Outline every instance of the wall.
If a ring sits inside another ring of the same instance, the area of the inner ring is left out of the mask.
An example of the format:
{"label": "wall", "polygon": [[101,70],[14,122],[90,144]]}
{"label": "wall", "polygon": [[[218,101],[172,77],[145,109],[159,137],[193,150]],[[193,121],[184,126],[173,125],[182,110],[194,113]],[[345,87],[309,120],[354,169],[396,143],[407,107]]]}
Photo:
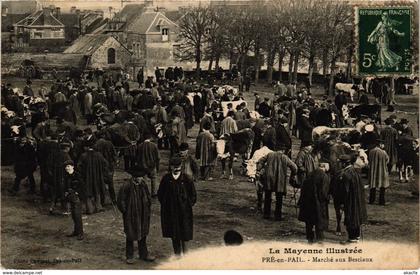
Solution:
{"label": "wall", "polygon": [[156,67],[162,67],[164,68],[177,65],[174,60],[172,43],[164,43],[146,43],[146,52],[147,56],[146,63],[145,73],[150,76],[154,76],[154,71]]}
{"label": "wall", "polygon": [[[90,66],[92,68],[124,68],[129,66],[131,62],[131,55],[119,42],[112,38],[110,38],[105,41],[105,43],[94,52],[91,57]],[[108,56],[107,56],[109,48],[114,48],[116,51],[116,60],[115,64],[108,64]]]}

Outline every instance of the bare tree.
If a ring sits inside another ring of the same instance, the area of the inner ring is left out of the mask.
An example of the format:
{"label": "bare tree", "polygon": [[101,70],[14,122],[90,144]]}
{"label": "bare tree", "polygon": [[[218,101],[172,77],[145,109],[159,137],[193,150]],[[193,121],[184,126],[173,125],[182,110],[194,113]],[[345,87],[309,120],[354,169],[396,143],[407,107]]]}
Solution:
{"label": "bare tree", "polygon": [[207,7],[195,7],[188,10],[181,20],[179,24],[179,33],[178,35],[180,44],[178,50],[173,54],[181,61],[192,61],[192,60],[196,62],[196,71],[198,77],[201,67],[201,63],[203,56],[203,46],[206,42],[207,36],[206,38],[208,28],[212,22],[210,9]]}

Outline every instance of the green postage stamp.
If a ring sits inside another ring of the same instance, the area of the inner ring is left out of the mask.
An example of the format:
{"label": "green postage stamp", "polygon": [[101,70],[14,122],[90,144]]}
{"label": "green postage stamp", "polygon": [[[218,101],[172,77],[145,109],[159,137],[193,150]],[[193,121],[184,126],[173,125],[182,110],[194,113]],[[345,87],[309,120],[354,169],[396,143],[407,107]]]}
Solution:
{"label": "green postage stamp", "polygon": [[413,9],[409,6],[393,6],[389,7],[355,7],[355,30],[357,71],[359,75],[374,75],[379,76],[406,75],[412,73],[412,15]]}

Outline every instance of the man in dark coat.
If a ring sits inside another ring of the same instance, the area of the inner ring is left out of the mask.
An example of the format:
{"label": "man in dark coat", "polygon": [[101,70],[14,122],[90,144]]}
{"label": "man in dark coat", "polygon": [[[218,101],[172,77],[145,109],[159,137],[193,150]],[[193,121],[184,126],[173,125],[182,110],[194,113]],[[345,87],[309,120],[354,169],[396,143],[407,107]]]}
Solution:
{"label": "man in dark coat", "polygon": [[203,117],[204,109],[202,98],[198,93],[196,90],[194,93],[193,99],[194,107],[194,111],[195,123],[199,123],[201,118]]}
{"label": "man in dark coat", "polygon": [[156,259],[148,253],[146,238],[149,233],[151,212],[151,197],[146,183],[144,179],[145,174],[145,170],[139,167],[133,167],[130,171],[132,177],[130,181],[124,183],[120,189],[118,195],[118,201],[117,205],[123,216],[124,231],[126,235],[126,260],[127,264],[133,264],[134,245],[134,241],[138,241],[139,258],[145,261],[151,262]]}
{"label": "man in dark coat", "polygon": [[280,144],[284,145],[286,149],[285,153],[290,157],[291,157],[292,142],[291,137],[289,133],[286,129],[288,122],[286,118],[280,118],[280,119],[276,126],[276,146],[279,146]]}
{"label": "man in dark coat", "polygon": [[271,108],[269,102],[269,98],[264,98],[264,100],[263,102],[259,104],[258,113],[262,116],[267,118],[270,117]]}
{"label": "man in dark coat", "polygon": [[136,166],[141,168],[145,171],[146,175],[151,181],[151,191],[152,197],[156,197],[156,188],[155,190],[156,182],[156,178],[159,171],[160,156],[158,148],[156,144],[151,141],[151,135],[146,133],[145,139],[141,144],[137,145],[136,152]]}
{"label": "man in dark coat", "polygon": [[342,115],[342,107],[347,104],[347,99],[342,90],[339,90],[338,93],[335,98],[335,105],[336,105],[338,110],[339,110],[341,117]]}
{"label": "man in dark coat", "polygon": [[348,235],[348,242],[358,242],[361,234],[361,225],[367,222],[367,215],[365,198],[364,187],[359,174],[355,169],[353,165],[358,156],[354,155],[343,155],[339,157],[343,164],[344,167],[338,176],[338,185],[340,189],[339,192],[344,201],[344,211],[345,217],[344,222]]}
{"label": "man in dark coat", "polygon": [[[282,221],[282,207],[283,199],[282,197],[286,195],[287,185],[289,178],[294,178],[297,172],[297,166],[288,156],[284,154],[286,148],[284,145],[280,145],[276,151],[272,152],[260,159],[257,170],[260,171],[264,166],[264,173],[262,181],[263,183],[263,188],[265,192],[264,211],[264,219],[269,219],[271,215],[271,210],[272,192],[276,194],[275,220]],[[288,172],[289,168],[291,170],[290,177]]]}
{"label": "man in dark coat", "polygon": [[[79,160],[77,169],[80,173],[85,184],[85,190],[84,190],[86,197],[84,202],[86,206],[86,210],[87,214],[91,214],[94,212],[100,212],[104,211],[103,206],[105,199],[105,185],[108,179],[109,181],[108,168],[108,163],[106,159],[102,155],[102,154],[94,150],[93,147],[94,143],[90,140],[86,140],[84,146],[85,152],[81,156]],[[93,207],[92,203],[96,204]]]}
{"label": "man in dark coat", "polygon": [[196,149],[196,159],[199,159],[201,179],[204,180],[212,180],[211,174],[214,163],[215,158],[216,160],[215,145],[215,140],[214,136],[210,132],[210,127],[211,129],[210,123],[206,123],[203,127],[203,131],[197,136]]}
{"label": "man in dark coat", "polygon": [[22,137],[18,142],[15,153],[15,159],[14,170],[16,175],[13,187],[9,191],[12,195],[16,195],[20,188],[20,183],[24,178],[28,178],[29,184],[29,194],[35,194],[35,181],[33,176],[33,172],[35,172],[37,165],[36,146],[35,141],[30,139],[26,137]]}
{"label": "man in dark coat", "polygon": [[67,160],[64,164],[65,173],[64,174],[64,186],[65,192],[64,194],[67,201],[70,205],[72,219],[74,224],[74,229],[72,233],[66,236],[71,237],[77,237],[78,240],[83,240],[84,236],[83,227],[81,205],[81,196],[83,196],[83,181],[80,175],[74,168],[74,162],[71,160]]}
{"label": "man in dark coat", "polygon": [[49,181],[49,189],[51,197],[51,203],[49,211],[51,215],[53,214],[56,203],[59,202],[61,203],[62,210],[66,210],[67,214],[69,209],[65,209],[65,202],[64,191],[65,193],[64,184],[64,163],[69,160],[71,160],[69,153],[71,144],[67,143],[62,143],[60,144],[56,141],[55,145],[52,150],[47,160],[47,165]]}
{"label": "man in dark coat", "polygon": [[23,90],[23,95],[29,96],[33,97],[34,95],[33,88],[32,90],[31,84],[32,86],[32,81],[28,80],[27,79],[26,85]]}
{"label": "man in dark coat", "polygon": [[108,170],[109,176],[108,174],[109,180],[106,184],[107,184],[110,197],[111,201],[116,204],[116,196],[113,182],[114,170],[115,165],[117,161],[117,153],[114,146],[111,141],[105,139],[105,132],[98,132],[98,136],[99,138],[96,142],[94,146],[94,150],[102,154],[102,155],[108,162]]}
{"label": "man in dark coat", "polygon": [[[306,236],[309,243],[311,243],[315,241],[322,242],[324,238],[323,231],[328,229],[328,196],[330,179],[327,173],[329,169],[329,165],[326,161],[321,161],[318,168],[311,173],[304,182],[302,186],[300,199],[299,200],[299,220],[305,222],[306,230]],[[315,226],[315,235],[313,230]]]}
{"label": "man in dark coat", "polygon": [[309,118],[309,113],[310,113],[308,109],[304,109],[302,115],[300,119],[299,128],[299,137],[301,141],[312,141],[312,134],[313,126],[310,121]]}
{"label": "man in dark coat", "polygon": [[161,206],[161,219],[162,233],[164,238],[171,238],[175,255],[180,255],[186,252],[186,246],[185,242],[193,239],[193,216],[192,207],[196,202],[196,191],[192,179],[182,173],[182,160],[178,157],[170,159],[170,172],[164,175],[161,181],[158,192],[158,196]]}

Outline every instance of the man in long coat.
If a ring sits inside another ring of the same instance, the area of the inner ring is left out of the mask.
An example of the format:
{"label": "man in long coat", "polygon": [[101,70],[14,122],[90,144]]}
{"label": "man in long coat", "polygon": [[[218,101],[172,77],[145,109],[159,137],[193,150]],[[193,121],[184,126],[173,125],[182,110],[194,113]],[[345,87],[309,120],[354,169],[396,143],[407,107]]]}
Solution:
{"label": "man in long coat", "polygon": [[214,164],[215,156],[214,144],[215,140],[213,135],[209,131],[211,126],[207,122],[203,127],[203,132],[200,133],[197,138],[196,149],[196,158],[200,160],[199,164],[200,166],[200,170],[202,181],[207,179],[211,180],[211,171]]}
{"label": "man in long coat", "polygon": [[385,205],[385,189],[389,187],[389,178],[388,171],[387,167],[389,159],[388,155],[385,150],[384,150],[378,146],[383,147],[383,141],[379,141],[380,145],[375,146],[374,148],[370,150],[368,156],[369,164],[368,181],[370,188],[369,204],[373,204],[375,201],[376,193],[376,189],[379,188],[379,205]]}
{"label": "man in long coat", "polygon": [[[320,162],[319,167],[308,175],[302,186],[300,199],[299,200],[299,207],[300,209],[298,219],[301,221],[305,222],[306,230],[306,236],[309,243],[311,243],[315,241],[322,242],[324,238],[323,231],[328,229],[328,221],[329,217],[328,212],[328,196],[330,179],[327,173],[329,169],[329,164],[326,162]],[[315,226],[315,235],[313,230]]]}
{"label": "man in long coat", "polygon": [[344,222],[348,235],[348,242],[358,242],[361,234],[361,225],[367,222],[367,216],[364,187],[359,174],[355,169],[353,165],[357,158],[355,155],[343,155],[339,157],[343,164],[344,167],[338,176],[338,186],[340,186],[340,190],[338,191],[344,202],[344,211],[345,217]]}
{"label": "man in long coat", "polygon": [[380,136],[381,138],[384,142],[385,150],[389,157],[388,170],[389,173],[391,173],[393,167],[398,161],[398,154],[397,156],[398,144],[397,142],[398,138],[398,131],[394,128],[392,127],[393,121],[392,119],[388,118],[385,121],[386,127],[381,131]]}
{"label": "man in long coat", "polygon": [[285,196],[287,191],[287,183],[289,182],[288,169],[292,170],[291,171],[290,177],[294,177],[297,172],[297,166],[284,152],[286,148],[281,145],[277,151],[270,153],[258,161],[258,171],[264,166],[263,184],[263,188],[265,192],[264,207],[264,218],[269,219],[271,215],[271,209],[272,193],[276,193],[276,206],[274,215],[276,220],[282,220],[282,212],[281,214],[283,197]]}
{"label": "man in long coat", "polygon": [[151,197],[146,183],[144,179],[145,171],[139,167],[132,167],[131,173],[132,177],[129,181],[124,183],[120,189],[118,195],[117,205],[123,216],[124,231],[126,235],[126,260],[127,264],[133,264],[134,245],[134,241],[138,242],[139,259],[150,262],[156,259],[150,255],[147,248],[146,238],[149,233],[151,212]]}
{"label": "man in long coat", "polygon": [[234,133],[238,131],[238,128],[235,120],[233,119],[234,113],[230,113],[226,118],[225,117],[221,123],[220,134],[219,136],[222,136],[228,134]]}
{"label": "man in long coat", "polygon": [[145,140],[137,146],[136,154],[136,166],[140,168],[145,171],[146,176],[150,179],[151,183],[151,194],[154,198],[156,195],[156,188],[155,190],[156,182],[156,178],[159,171],[160,157],[159,151],[157,145],[152,142],[150,133],[145,135]]}
{"label": "man in long coat", "polygon": [[158,196],[161,206],[161,218],[162,234],[164,238],[171,238],[175,255],[180,255],[186,252],[186,246],[185,242],[193,239],[193,214],[192,207],[196,202],[196,191],[192,179],[182,173],[182,160],[177,157],[170,159],[170,172],[164,175],[161,181],[158,192]]}
{"label": "man in long coat", "polygon": [[295,161],[296,164],[298,168],[297,179],[297,183],[302,187],[303,183],[309,174],[317,168],[316,160],[312,154],[312,142],[308,141],[303,141],[301,145],[301,148],[299,152]]}
{"label": "man in long coat", "polygon": [[[109,181],[108,168],[108,163],[106,159],[102,155],[102,154],[94,150],[93,147],[94,143],[90,140],[86,140],[84,145],[85,151],[81,156],[79,160],[77,169],[80,173],[85,184],[85,188],[84,192],[86,197],[84,202],[86,206],[86,210],[87,214],[91,214],[94,212],[99,212],[103,211],[103,205],[105,198],[105,185],[108,179]],[[91,204],[94,203],[94,206]]]}
{"label": "man in long coat", "polygon": [[185,124],[185,121],[181,118],[179,113],[177,112],[172,112],[173,117],[171,125],[170,147],[170,152],[171,156],[179,152],[179,147],[181,143],[187,142],[187,132]]}

